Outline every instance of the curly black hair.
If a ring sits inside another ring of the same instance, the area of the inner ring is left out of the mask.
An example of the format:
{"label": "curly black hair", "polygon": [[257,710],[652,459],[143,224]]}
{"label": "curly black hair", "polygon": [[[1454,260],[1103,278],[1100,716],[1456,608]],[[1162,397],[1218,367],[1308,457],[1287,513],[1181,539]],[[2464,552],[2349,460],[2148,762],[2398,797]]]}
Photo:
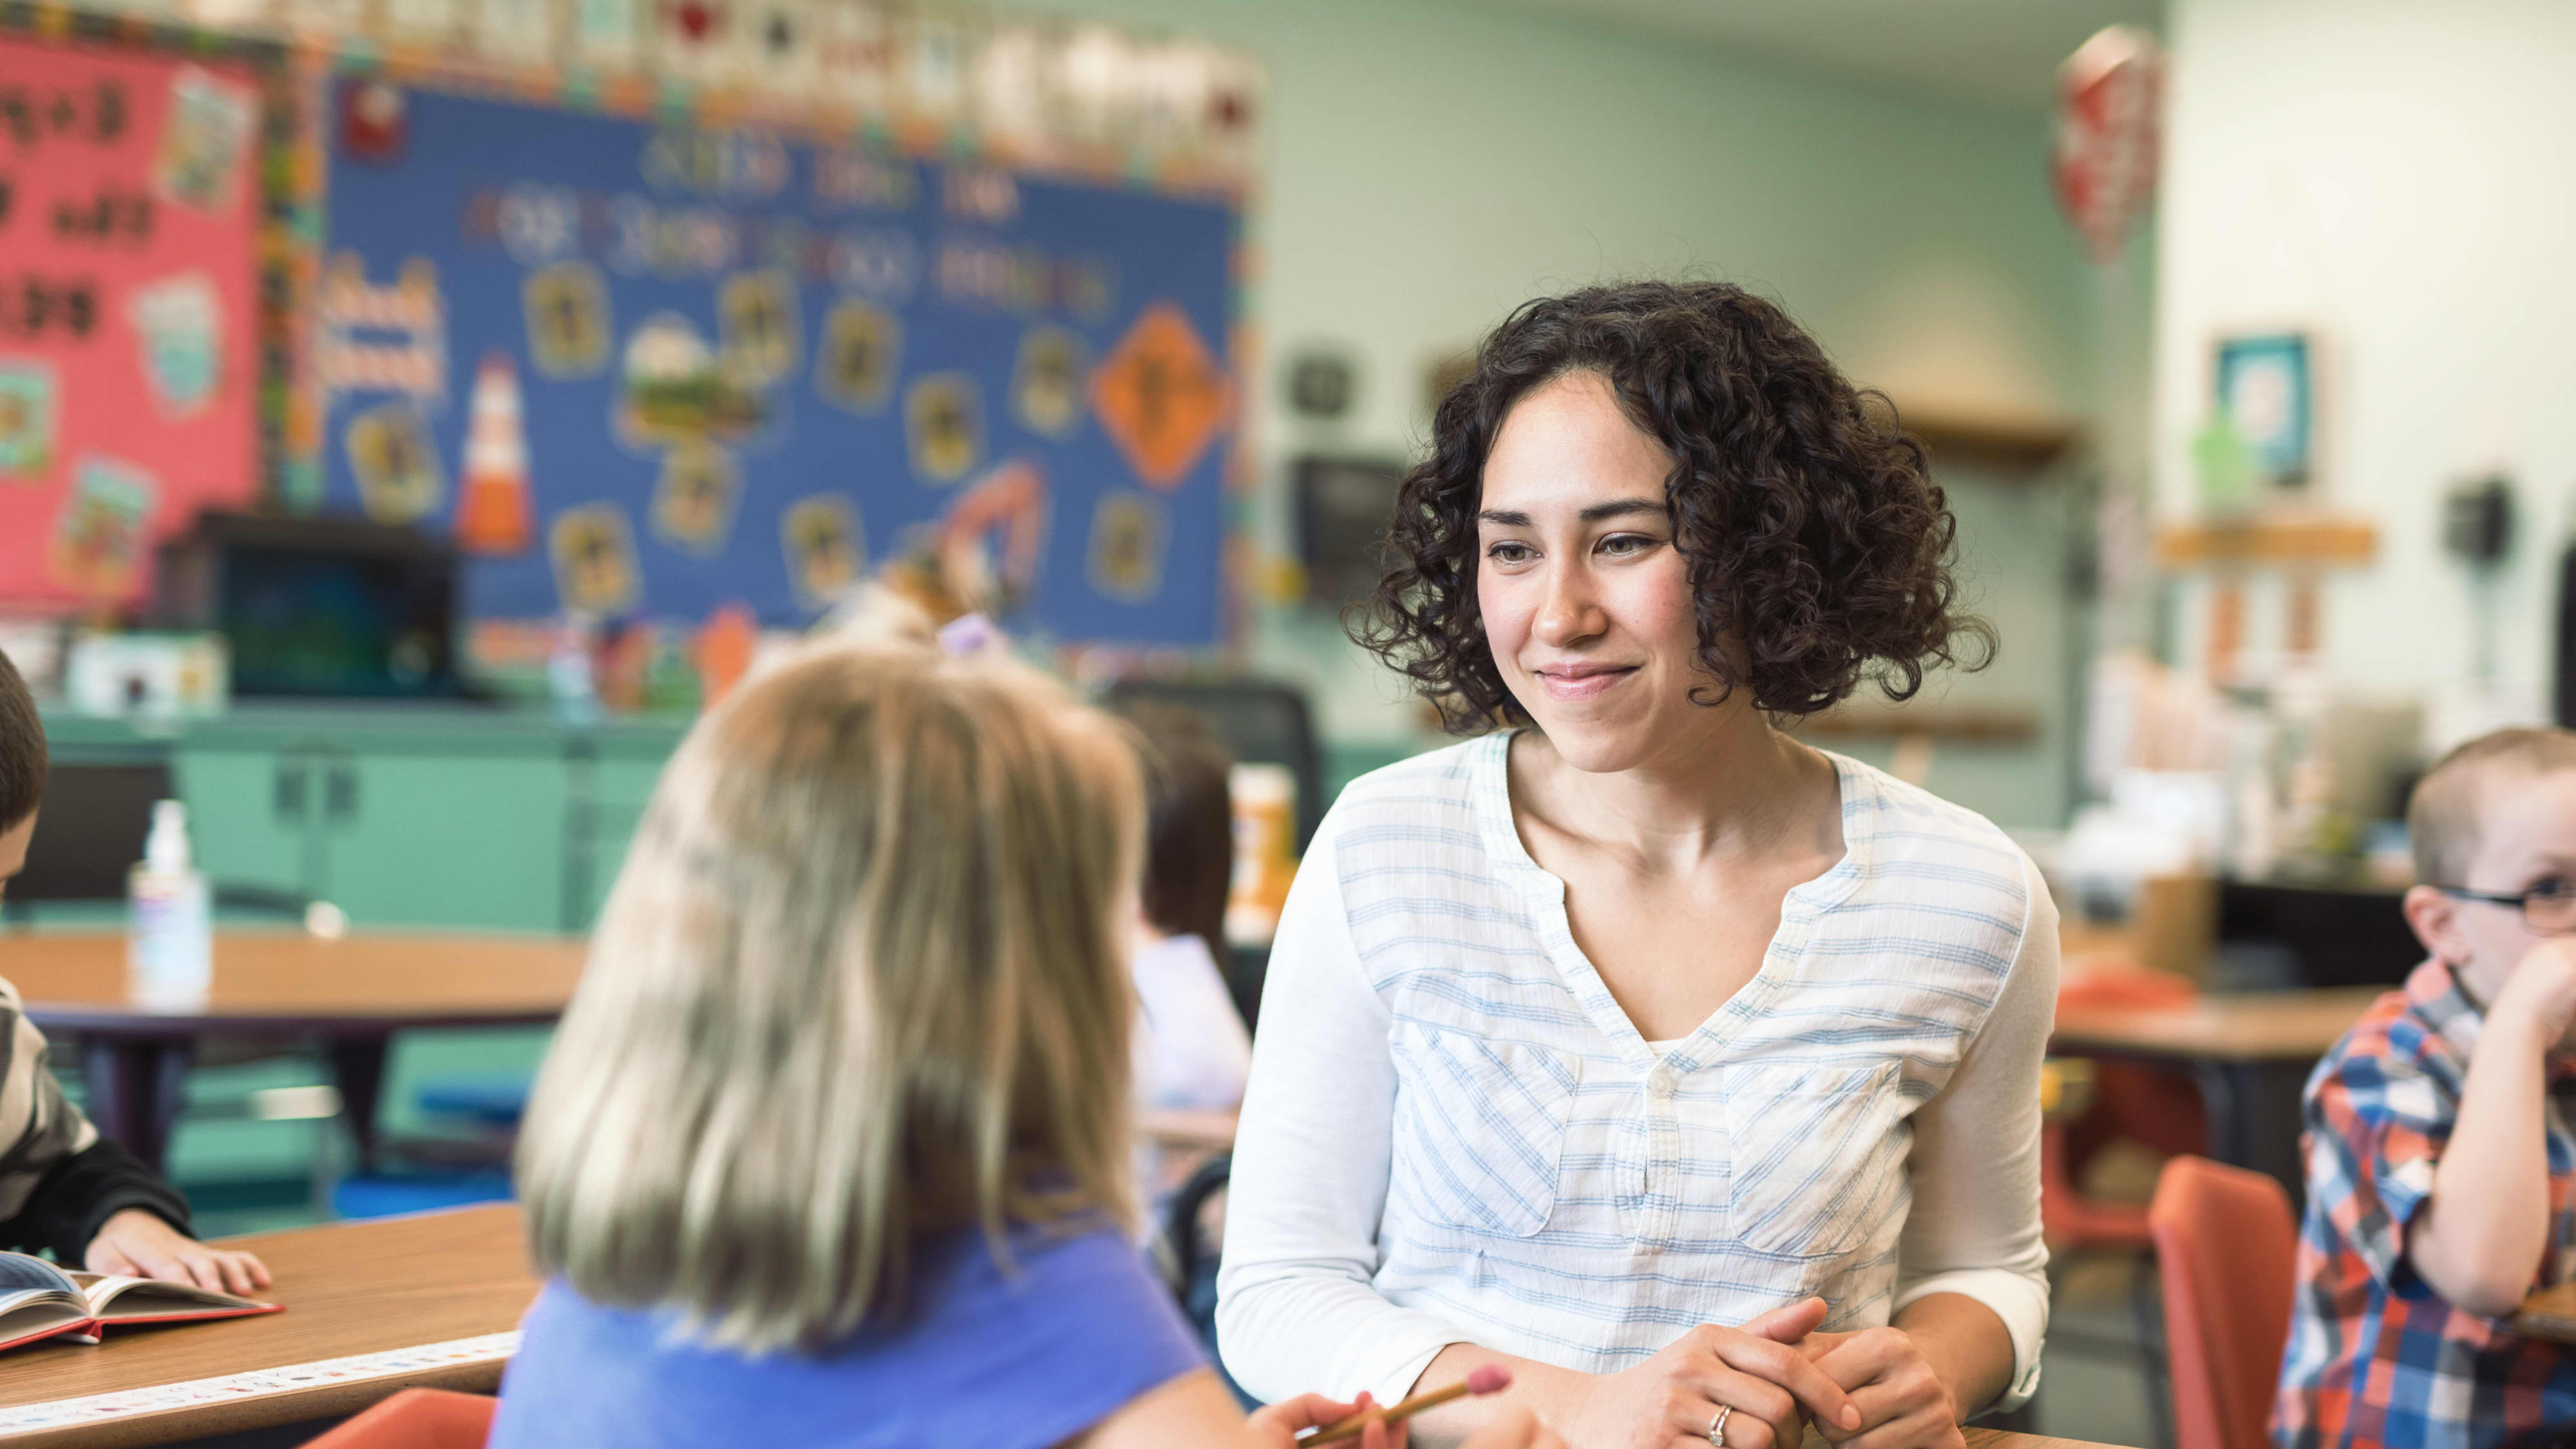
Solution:
{"label": "curly black hair", "polygon": [[1512,407],[1539,386],[1573,371],[1596,371],[1610,382],[1628,418],[1676,460],[1665,492],[1694,593],[1701,660],[1723,685],[1712,705],[1747,687],[1756,708],[1775,716],[1810,716],[1847,698],[1866,676],[1899,701],[1920,691],[1928,666],[1990,663],[1996,638],[1988,623],[1954,609],[1955,522],[1920,441],[1902,430],[1885,395],[1855,388],[1779,306],[1729,283],[1630,282],[1526,302],[1480,344],[1473,369],[1450,389],[1435,411],[1433,452],[1404,477],[1386,543],[1390,568],[1371,599],[1353,606],[1345,621],[1352,638],[1408,677],[1457,732],[1531,720],[1501,679],[1477,609],[1477,512],[1486,457]]}

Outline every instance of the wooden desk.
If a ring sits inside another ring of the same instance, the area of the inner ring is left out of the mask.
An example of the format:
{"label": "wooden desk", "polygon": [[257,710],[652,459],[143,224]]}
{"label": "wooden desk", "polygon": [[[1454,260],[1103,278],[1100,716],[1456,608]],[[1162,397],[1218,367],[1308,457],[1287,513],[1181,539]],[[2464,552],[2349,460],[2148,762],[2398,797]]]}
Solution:
{"label": "wooden desk", "polygon": [[1967,1449],[2106,1449],[2090,1442],[2045,1436],[2021,1434],[1991,1429],[1968,1428],[1962,1431]]}
{"label": "wooden desk", "polygon": [[559,1017],[580,975],[587,943],[575,938],[365,933],[332,942],[294,931],[227,931],[215,936],[213,985],[205,1003],[180,1010],[146,1008],[128,999],[125,937],[119,932],[40,933],[0,936],[0,975],[16,984],[30,1020],[55,1039],[79,1042],[93,1118],[101,1130],[156,1167],[162,1161],[197,1038],[316,1039],[328,1047],[344,1105],[365,1161],[372,1154],[375,1116],[389,1038],[402,1028],[546,1023]]}
{"label": "wooden desk", "polygon": [[[501,1204],[409,1218],[314,1228],[229,1240],[258,1251],[276,1273],[275,1299],[290,1306],[287,1314],[126,1332],[97,1347],[41,1345],[0,1355],[0,1408],[153,1387],[506,1331],[516,1326],[538,1287],[525,1262],[518,1208]],[[426,1386],[484,1393],[497,1391],[504,1363],[496,1360],[457,1369],[346,1382],[39,1431],[8,1440],[35,1449],[127,1449],[356,1413],[403,1387]],[[1965,1433],[1968,1449],[2092,1449],[2079,1442],[1972,1428]]]}
{"label": "wooden desk", "polygon": [[2187,1071],[2199,1089],[2207,1117],[2210,1154],[2223,1162],[2266,1172],[2285,1184],[2295,1204],[2303,1200],[2304,1179],[2298,1155],[2299,1098],[2307,1073],[2385,989],[2372,987],[2268,993],[2211,994],[2174,1008],[2060,1008],[2050,1050],[2065,1054],[2150,1062]]}
{"label": "wooden desk", "polygon": [[[116,1332],[99,1346],[39,1345],[0,1355],[0,1409],[159,1386],[499,1333],[515,1328],[538,1287],[525,1259],[519,1210],[510,1204],[410,1217],[312,1228],[228,1240],[259,1253],[275,1274],[273,1296],[290,1310],[274,1316]],[[339,1383],[36,1431],[7,1441],[55,1449],[122,1449],[353,1413],[414,1384],[488,1393],[498,1387],[503,1360],[447,1369]]]}
{"label": "wooden desk", "polygon": [[2114,1009],[2060,1009],[2053,1037],[2058,1048],[2077,1053],[2193,1060],[2314,1062],[2323,1055],[2386,988],[2369,987],[2302,991],[2204,995],[2185,1007],[2156,1010]]}
{"label": "wooden desk", "polygon": [[2527,1336],[2561,1343],[2576,1344],[2576,1279],[2540,1289],[2524,1301],[2516,1319],[2516,1328]]}

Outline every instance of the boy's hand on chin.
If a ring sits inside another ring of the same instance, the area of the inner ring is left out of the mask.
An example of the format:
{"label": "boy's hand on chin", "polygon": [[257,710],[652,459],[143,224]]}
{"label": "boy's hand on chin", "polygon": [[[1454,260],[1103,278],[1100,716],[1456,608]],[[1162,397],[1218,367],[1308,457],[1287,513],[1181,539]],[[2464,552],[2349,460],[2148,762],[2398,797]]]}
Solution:
{"label": "boy's hand on chin", "polygon": [[156,1214],[131,1207],[111,1215],[86,1249],[85,1266],[89,1272],[147,1278],[244,1295],[269,1285],[272,1278],[262,1262],[253,1253],[209,1247],[180,1232]]}
{"label": "boy's hand on chin", "polygon": [[2541,941],[2515,966],[2493,1005],[2493,1014],[2501,1020],[2528,1020],[2540,1042],[2555,1050],[2576,1050],[2576,936],[2557,936]]}

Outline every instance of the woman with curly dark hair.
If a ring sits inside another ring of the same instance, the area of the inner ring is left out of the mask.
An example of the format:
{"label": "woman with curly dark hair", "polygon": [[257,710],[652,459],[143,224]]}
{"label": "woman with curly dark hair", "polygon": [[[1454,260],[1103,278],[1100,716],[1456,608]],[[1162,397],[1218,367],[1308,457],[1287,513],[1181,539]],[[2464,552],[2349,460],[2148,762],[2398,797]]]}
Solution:
{"label": "woman with curly dark hair", "polygon": [[[1476,738],[1365,777],[1342,793],[1303,864],[1275,945],[1235,1164],[1218,1322],[1226,1364],[1256,1394],[1308,1386],[1395,1399],[1497,1361],[1513,1369],[1512,1391],[1580,1449],[1792,1449],[1809,1422],[1846,1449],[1956,1448],[1963,1417],[2028,1398],[2048,1309],[2038,1209],[2038,1069],[2055,997],[2056,916],[2036,869],[2000,830],[1971,813],[1783,731],[1870,683],[1901,699],[1936,665],[1984,659],[1992,633],[1955,608],[1952,519],[1919,444],[1776,306],[1731,285],[1641,283],[1530,302],[1495,331],[1437,411],[1433,452],[1404,482],[1391,532],[1393,569],[1354,632]],[[1495,1410],[1471,1399],[1417,1421],[1418,1438],[1444,1439]]]}

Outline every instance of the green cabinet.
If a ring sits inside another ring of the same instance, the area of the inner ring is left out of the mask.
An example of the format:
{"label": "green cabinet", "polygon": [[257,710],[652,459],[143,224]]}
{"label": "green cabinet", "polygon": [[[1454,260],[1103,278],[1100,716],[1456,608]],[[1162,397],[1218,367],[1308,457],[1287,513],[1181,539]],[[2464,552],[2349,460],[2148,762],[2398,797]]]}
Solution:
{"label": "green cabinet", "polygon": [[149,733],[112,720],[48,719],[48,728],[69,757],[107,747],[165,751],[179,797],[188,803],[199,865],[219,884],[276,888],[335,903],[360,927],[426,927],[580,932],[590,928],[665,759],[685,726],[674,721],[569,727],[540,715],[405,707],[374,711],[254,707]]}

